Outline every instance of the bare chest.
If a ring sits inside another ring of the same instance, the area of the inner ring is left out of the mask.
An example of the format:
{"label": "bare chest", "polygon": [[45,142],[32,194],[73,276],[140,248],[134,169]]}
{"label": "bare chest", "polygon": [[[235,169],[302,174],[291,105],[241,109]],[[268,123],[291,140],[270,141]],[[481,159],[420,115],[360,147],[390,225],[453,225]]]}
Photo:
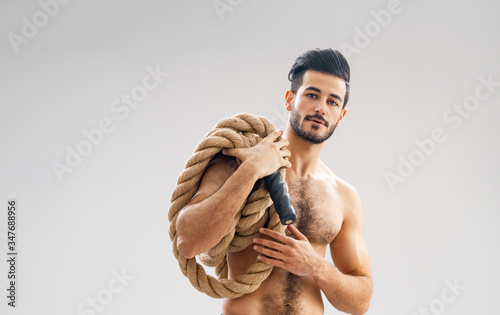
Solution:
{"label": "bare chest", "polygon": [[307,237],[311,244],[318,245],[327,245],[331,243],[340,230],[343,218],[338,198],[336,198],[336,193],[331,184],[323,180],[308,180],[292,179],[287,182],[292,203],[297,213],[297,221],[295,224],[299,231]]}
{"label": "bare chest", "polygon": [[[324,255],[327,247],[334,239],[340,230],[343,218],[341,209],[342,205],[338,194],[328,181],[316,180],[295,180],[288,177],[287,183],[292,203],[297,213],[297,222],[293,224],[305,235],[316,250],[318,254]],[[226,309],[241,309],[246,305],[253,305],[256,301],[260,308],[253,311],[245,311],[246,314],[324,314],[324,309],[320,289],[312,278],[297,276],[285,270],[275,267],[269,278],[264,281],[259,289],[253,293],[240,298],[225,301]],[[244,251],[227,255],[231,275],[236,277],[235,266],[244,266],[239,272],[244,273],[248,266],[241,261],[254,261],[257,253],[250,247]]]}

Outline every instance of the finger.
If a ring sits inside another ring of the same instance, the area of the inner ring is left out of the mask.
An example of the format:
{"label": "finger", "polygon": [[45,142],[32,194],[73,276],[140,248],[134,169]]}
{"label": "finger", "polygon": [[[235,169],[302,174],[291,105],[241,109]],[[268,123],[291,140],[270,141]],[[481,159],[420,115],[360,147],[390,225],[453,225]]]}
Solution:
{"label": "finger", "polygon": [[277,267],[287,270],[284,268],[285,264],[283,261],[266,257],[259,254],[258,259],[261,261],[267,264]]}
{"label": "finger", "polygon": [[259,238],[255,238],[254,241],[254,243],[267,247],[280,252],[284,252],[286,249],[287,248],[283,245],[272,240],[270,240]]}
{"label": "finger", "polygon": [[285,244],[291,243],[290,242],[291,238],[290,238],[275,231],[269,229],[263,228],[262,227],[259,231],[259,232]]}
{"label": "finger", "polygon": [[294,235],[296,239],[301,240],[308,240],[306,236],[301,233],[293,224],[291,224],[287,227],[290,232]]}
{"label": "finger", "polygon": [[276,142],[276,144],[277,144],[279,148],[285,147],[289,145],[289,141],[287,139],[283,138],[282,139]]}
{"label": "finger", "polygon": [[282,166],[287,167],[285,168],[290,168],[292,167],[292,163],[291,162],[284,159],[283,158]]}
{"label": "finger", "polygon": [[270,257],[277,259],[281,259],[283,256],[283,254],[279,252],[262,246],[256,245],[254,245],[254,250],[267,256]]}
{"label": "finger", "polygon": [[233,156],[234,157],[239,158],[240,149],[238,148],[225,148],[221,150],[222,154],[229,156]]}
{"label": "finger", "polygon": [[290,157],[291,155],[291,154],[290,150],[286,149],[280,151],[282,157]]}
{"label": "finger", "polygon": [[266,140],[270,142],[273,142],[283,134],[285,132],[282,130],[275,130],[267,136],[264,140]]}

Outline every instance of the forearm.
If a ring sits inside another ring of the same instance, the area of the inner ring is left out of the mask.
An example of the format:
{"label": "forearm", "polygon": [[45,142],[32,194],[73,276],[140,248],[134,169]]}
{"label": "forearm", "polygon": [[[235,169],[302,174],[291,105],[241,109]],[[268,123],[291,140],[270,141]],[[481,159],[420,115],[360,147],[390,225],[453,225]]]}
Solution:
{"label": "forearm", "polygon": [[368,310],[372,293],[372,287],[371,278],[364,276],[356,276],[343,274],[340,270],[321,257],[318,256],[319,260],[316,274],[313,276],[316,282],[327,298],[332,305],[339,310],[351,314],[364,314]]}
{"label": "forearm", "polygon": [[236,170],[215,193],[201,202],[185,207],[179,215],[176,226],[178,235],[177,247],[185,257],[190,258],[195,256],[208,250],[214,246],[224,237],[231,225],[236,214],[246,200],[258,178],[254,170],[243,162]]}

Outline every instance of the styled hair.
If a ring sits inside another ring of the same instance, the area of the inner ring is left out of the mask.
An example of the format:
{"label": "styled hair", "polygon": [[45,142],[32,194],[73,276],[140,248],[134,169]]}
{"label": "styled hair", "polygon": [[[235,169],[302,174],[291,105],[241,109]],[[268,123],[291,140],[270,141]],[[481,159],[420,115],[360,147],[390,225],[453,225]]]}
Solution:
{"label": "styled hair", "polygon": [[324,73],[325,74],[331,74],[344,80],[346,84],[346,94],[344,98],[343,107],[344,108],[348,101],[349,95],[350,68],[347,61],[340,51],[329,48],[322,50],[318,48],[310,50],[303,53],[296,59],[294,64],[290,70],[288,76],[289,81],[291,81],[291,90],[296,94],[298,89],[302,84],[304,73],[308,70],[312,70]]}

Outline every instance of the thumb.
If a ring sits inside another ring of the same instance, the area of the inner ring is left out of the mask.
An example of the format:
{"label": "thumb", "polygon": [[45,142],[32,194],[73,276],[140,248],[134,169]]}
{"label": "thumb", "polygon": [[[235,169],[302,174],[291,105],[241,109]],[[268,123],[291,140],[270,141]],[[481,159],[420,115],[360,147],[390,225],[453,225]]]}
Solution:
{"label": "thumb", "polygon": [[224,148],[223,150],[222,148],[222,153],[227,156],[231,156],[234,157],[239,158],[239,148]]}

